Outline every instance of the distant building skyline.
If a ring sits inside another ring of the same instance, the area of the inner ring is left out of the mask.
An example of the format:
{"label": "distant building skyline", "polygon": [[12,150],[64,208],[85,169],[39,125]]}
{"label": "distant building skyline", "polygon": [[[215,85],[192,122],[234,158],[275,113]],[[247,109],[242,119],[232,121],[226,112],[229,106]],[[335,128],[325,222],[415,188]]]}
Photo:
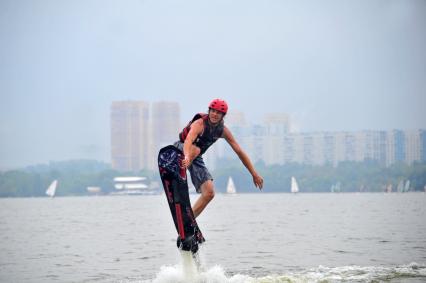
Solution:
{"label": "distant building skyline", "polygon": [[269,165],[276,164],[282,164],[294,162],[303,164],[318,165],[330,164],[335,166],[344,161],[353,161],[360,162],[368,160],[376,161],[385,166],[389,166],[397,162],[402,162],[409,165],[417,161],[426,161],[423,156],[421,145],[425,145],[426,141],[422,136],[423,130],[395,130],[393,131],[375,131],[337,132],[290,133],[281,138],[275,139],[274,147],[270,145],[265,147],[270,153],[270,158],[264,158],[265,163]]}
{"label": "distant building skyline", "polygon": [[[397,162],[402,162],[409,164],[418,161],[425,161],[426,136],[424,130],[393,130],[383,131],[379,130],[345,131],[292,132],[291,117],[286,113],[266,113],[262,124],[248,124],[242,111],[231,112],[225,118],[225,122],[242,147],[249,155],[253,162],[261,161],[268,165],[292,163],[315,165],[322,165],[329,164],[335,166],[344,161],[354,161],[359,162],[367,160],[376,161],[385,166],[389,166]],[[149,103],[141,101],[127,101],[125,102],[113,102],[111,109],[111,158],[113,168],[123,171],[136,171],[144,169],[156,170],[156,154],[160,148],[176,141],[182,126],[180,115],[180,106],[178,102],[164,101]],[[204,155],[205,162],[212,170],[218,166],[218,161],[225,158],[237,158],[230,147],[221,139]]]}
{"label": "distant building skyline", "polygon": [[[368,160],[376,161],[385,166],[389,166],[397,162],[402,162],[408,164],[418,161],[426,162],[426,131],[422,129],[412,130],[386,130],[339,131],[291,132],[290,118],[284,113],[270,113],[265,115],[264,124],[260,125],[233,124],[229,127],[238,141],[254,162],[262,161],[267,165],[295,163],[314,165],[321,165],[330,164],[336,167],[340,162],[349,161],[361,162]],[[229,148],[222,142],[208,154],[208,164],[214,168],[218,166],[217,161],[223,158],[236,158]],[[245,121],[244,117],[240,114],[240,120]]]}

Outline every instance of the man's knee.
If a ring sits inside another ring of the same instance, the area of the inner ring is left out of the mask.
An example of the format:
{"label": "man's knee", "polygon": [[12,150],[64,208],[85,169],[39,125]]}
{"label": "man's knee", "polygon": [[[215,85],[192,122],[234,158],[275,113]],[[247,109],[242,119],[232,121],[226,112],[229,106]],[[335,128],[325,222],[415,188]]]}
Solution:
{"label": "man's knee", "polygon": [[213,184],[214,183],[210,180],[202,184],[201,188],[203,197],[207,199],[209,201],[213,199],[215,195],[215,193]]}

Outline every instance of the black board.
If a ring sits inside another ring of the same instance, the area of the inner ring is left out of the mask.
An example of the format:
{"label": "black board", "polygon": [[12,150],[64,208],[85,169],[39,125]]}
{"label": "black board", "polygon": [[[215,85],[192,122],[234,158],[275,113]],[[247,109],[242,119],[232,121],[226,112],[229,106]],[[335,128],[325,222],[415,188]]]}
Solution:
{"label": "black board", "polygon": [[178,235],[177,244],[178,248],[195,253],[199,250],[197,245],[205,241],[196,221],[192,210],[189,196],[186,169],[181,167],[181,163],[183,158],[183,154],[181,150],[172,145],[170,145],[160,149],[158,157],[158,163],[160,175],[164,190]]}

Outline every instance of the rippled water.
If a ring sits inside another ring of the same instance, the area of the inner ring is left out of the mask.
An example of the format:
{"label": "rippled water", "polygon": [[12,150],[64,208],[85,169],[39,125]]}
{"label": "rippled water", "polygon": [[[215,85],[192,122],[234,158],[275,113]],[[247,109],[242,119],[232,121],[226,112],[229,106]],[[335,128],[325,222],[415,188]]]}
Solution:
{"label": "rippled water", "polygon": [[0,282],[175,282],[309,282],[359,282],[378,281],[405,282],[426,282],[426,193],[392,194],[274,194],[256,193],[231,196],[218,194],[198,220],[207,241],[200,250],[201,270],[188,275],[188,263],[175,247],[176,234],[167,205],[165,196],[79,197],[55,198],[0,199]]}

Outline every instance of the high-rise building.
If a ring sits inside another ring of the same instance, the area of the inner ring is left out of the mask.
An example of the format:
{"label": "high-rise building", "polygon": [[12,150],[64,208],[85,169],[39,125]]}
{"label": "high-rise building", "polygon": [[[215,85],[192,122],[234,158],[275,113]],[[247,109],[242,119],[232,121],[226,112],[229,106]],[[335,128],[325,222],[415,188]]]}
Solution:
{"label": "high-rise building", "polygon": [[411,164],[416,161],[420,161],[421,159],[421,146],[422,148],[421,139],[421,131],[419,130],[408,130],[410,131],[405,131],[405,160],[404,160],[406,164]]}
{"label": "high-rise building", "polygon": [[137,171],[148,168],[150,153],[149,139],[150,135],[149,124],[149,103],[142,101],[116,101],[111,104],[110,120],[111,118],[111,157],[112,167],[117,170],[124,171]]}
{"label": "high-rise building", "polygon": [[298,163],[303,163],[305,159],[305,151],[304,147],[305,143],[305,135],[301,133],[294,133],[293,135],[292,133],[293,139],[293,152],[292,154],[293,158],[291,161],[291,162]]}
{"label": "high-rise building", "polygon": [[153,141],[158,147],[162,147],[166,145],[171,144],[178,140],[178,135],[180,130],[180,107],[178,102],[160,101],[162,102],[154,102],[152,106],[152,121]]}
{"label": "high-rise building", "polygon": [[[255,163],[260,160],[264,160],[265,129],[262,125],[254,125],[253,126],[240,128],[240,134],[235,136],[236,140],[240,145],[243,150],[250,156],[252,162]],[[237,158],[237,156],[233,153],[231,148],[229,147],[227,152],[231,158]]]}
{"label": "high-rise building", "polygon": [[386,134],[385,154],[385,164],[387,167],[395,163],[395,132],[397,131],[387,131]]}
{"label": "high-rise building", "polygon": [[261,158],[267,165],[274,164],[283,164],[285,159],[284,152],[284,137],[289,131],[289,119],[287,114],[283,113],[269,113],[264,116],[264,122],[261,140],[259,141],[263,144],[261,154],[262,154]]}
{"label": "high-rise building", "polygon": [[382,131],[377,131],[367,130],[365,131],[355,132],[356,137],[357,151],[357,155],[355,159],[357,161],[370,160],[379,161],[379,163],[384,165],[386,160],[386,132]]}
{"label": "high-rise building", "polygon": [[281,137],[289,132],[290,122],[288,115],[285,113],[269,113],[264,116],[264,124],[267,130],[267,135],[270,136],[281,136]]}
{"label": "high-rise building", "polygon": [[392,134],[392,142],[394,146],[394,152],[390,153],[394,155],[394,162],[404,162],[405,160],[405,153],[406,155],[405,148],[406,150],[405,141],[405,136],[404,131],[400,130],[394,130]]}
{"label": "high-rise building", "polygon": [[[309,138],[309,140],[306,136],[304,141],[306,147],[306,143],[310,146],[310,150],[305,150],[304,163],[306,163],[314,165],[321,165],[326,163],[325,160],[325,134],[322,132],[315,132],[317,133],[312,133]],[[309,152],[309,155],[306,154]]]}
{"label": "high-rise building", "polygon": [[323,148],[324,156],[324,164],[335,165],[336,157],[336,136],[332,133],[328,132],[324,132],[324,150]]}
{"label": "high-rise building", "polygon": [[156,157],[160,148],[173,143],[178,140],[178,134],[181,129],[180,120],[180,106],[178,102],[163,101],[159,102],[154,102],[152,105],[151,126],[152,128],[151,151],[152,158],[151,159],[151,164],[149,164],[150,169],[154,169],[156,166]]}
{"label": "high-rise building", "polygon": [[421,141],[421,160],[422,162],[426,162],[426,130],[422,130],[420,131]]}

